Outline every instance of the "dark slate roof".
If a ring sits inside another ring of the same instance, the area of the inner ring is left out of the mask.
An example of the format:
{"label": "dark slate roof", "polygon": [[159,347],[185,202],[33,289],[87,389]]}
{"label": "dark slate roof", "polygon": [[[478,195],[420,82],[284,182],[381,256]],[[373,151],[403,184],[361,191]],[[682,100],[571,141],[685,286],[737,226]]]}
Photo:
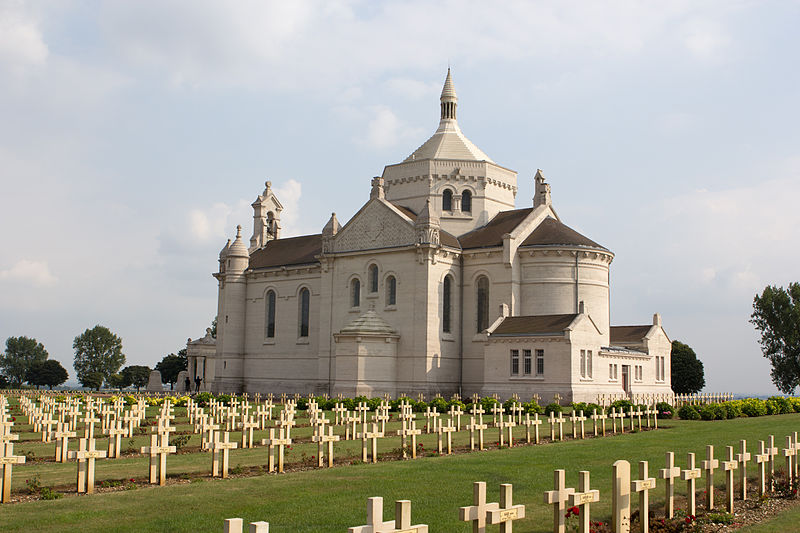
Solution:
{"label": "dark slate roof", "polygon": [[[440,244],[452,248],[461,249],[459,241],[455,236],[445,231],[440,229]],[[407,207],[392,203],[395,207],[409,217],[412,221],[416,221],[417,215],[414,211]]]}
{"label": "dark slate roof", "polygon": [[315,256],[321,254],[321,234],[270,240],[266,246],[253,252],[250,257],[250,269],[256,269],[274,267],[317,263]]}
{"label": "dark slate roof", "polygon": [[463,249],[480,248],[502,246],[503,242],[503,235],[511,232],[529,215],[533,208],[520,209],[500,212],[496,215],[485,225],[481,227],[463,235],[458,239]]}
{"label": "dark slate roof", "polygon": [[570,325],[577,315],[575,314],[555,314],[553,315],[525,316],[506,317],[496,329],[492,332],[491,336],[506,336],[547,335],[562,335],[564,330]]}
{"label": "dark slate roof", "polygon": [[559,245],[580,246],[600,249],[608,251],[608,249],[582,235],[554,218],[549,217],[544,220],[539,225],[523,242],[521,246],[548,246]]}
{"label": "dark slate roof", "polygon": [[623,345],[633,343],[640,343],[645,336],[651,329],[652,325],[639,325],[635,326],[610,326],[610,343],[613,345]]}

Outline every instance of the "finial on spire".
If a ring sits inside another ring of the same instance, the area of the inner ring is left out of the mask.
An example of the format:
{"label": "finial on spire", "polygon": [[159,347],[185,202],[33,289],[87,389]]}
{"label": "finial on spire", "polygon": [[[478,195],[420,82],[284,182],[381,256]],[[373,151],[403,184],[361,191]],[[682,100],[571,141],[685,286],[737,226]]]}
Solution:
{"label": "finial on spire", "polygon": [[241,233],[242,227],[241,225],[237,225],[237,233],[236,238],[239,239],[241,238]]}
{"label": "finial on spire", "polygon": [[458,98],[453,83],[449,66],[448,68],[447,75],[440,98],[441,114],[441,120],[456,120],[456,110]]}

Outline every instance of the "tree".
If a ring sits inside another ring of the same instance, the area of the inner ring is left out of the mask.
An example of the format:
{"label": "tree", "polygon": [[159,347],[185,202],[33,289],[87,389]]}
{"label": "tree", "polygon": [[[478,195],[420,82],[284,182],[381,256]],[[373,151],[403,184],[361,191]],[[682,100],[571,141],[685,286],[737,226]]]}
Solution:
{"label": "tree", "polygon": [[151,370],[148,366],[136,365],[124,367],[121,373],[123,386],[126,387],[131,385],[136,387],[139,393],[140,388],[147,385],[148,383]]}
{"label": "tree", "polygon": [[[116,373],[125,361],[125,356],[122,352],[122,340],[107,328],[98,324],[94,328],[88,329],[82,334],[74,338],[73,346],[75,353],[74,365],[79,381],[88,387],[83,379],[94,373],[100,374],[100,383],[93,388],[99,389],[103,381],[107,381],[112,374]],[[93,377],[89,377],[92,384],[98,381]]]}
{"label": "tree", "polygon": [[672,342],[671,363],[671,385],[674,393],[679,394],[689,394],[698,392],[705,386],[704,369],[703,364],[697,357],[693,349],[689,345],[676,340]]}
{"label": "tree", "polygon": [[82,386],[86,388],[99,390],[103,383],[104,377],[102,373],[98,371],[90,371],[78,377],[79,381],[81,382]]}
{"label": "tree", "polygon": [[0,358],[0,367],[2,367],[6,376],[12,385],[19,386],[26,380],[26,376],[29,369],[33,364],[43,362],[47,359],[49,355],[42,344],[32,338],[22,336],[20,337],[9,337],[6,342],[6,349]]}
{"label": "tree", "polygon": [[211,324],[211,332],[210,332],[212,337],[215,338],[217,337],[217,330],[218,318],[216,315]]}
{"label": "tree", "polygon": [[172,391],[177,380],[180,372],[187,369],[188,364],[188,360],[185,349],[181,349],[176,356],[176,354],[169,354],[162,359],[155,367],[161,374],[162,383],[169,383]]}
{"label": "tree", "polygon": [[53,387],[64,383],[68,377],[68,371],[56,360],[48,360],[40,363],[36,363],[30,367],[26,376],[26,381],[31,384],[37,386],[37,390],[40,385],[48,386],[51,391]]}
{"label": "tree", "polygon": [[800,283],[789,283],[788,289],[768,285],[761,294],[754,297],[753,310],[750,321],[761,334],[760,342],[764,357],[768,359],[772,366],[771,375],[773,383],[782,393],[790,394],[800,383]]}

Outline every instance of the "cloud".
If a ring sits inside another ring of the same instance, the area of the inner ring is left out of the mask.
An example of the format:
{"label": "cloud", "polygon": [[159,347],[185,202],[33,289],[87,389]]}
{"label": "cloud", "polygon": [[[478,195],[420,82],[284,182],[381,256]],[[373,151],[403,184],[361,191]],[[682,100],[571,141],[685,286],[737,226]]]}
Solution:
{"label": "cloud", "polygon": [[418,138],[422,134],[423,130],[419,128],[412,128],[406,122],[402,120],[389,108],[385,106],[372,106],[370,109],[372,118],[369,120],[365,137],[361,141],[368,145],[375,148],[382,149],[393,147],[403,142]]}
{"label": "cloud", "polygon": [[302,193],[302,184],[294,179],[290,179],[282,185],[274,188],[274,192],[284,209],[281,214],[281,237],[287,237],[299,235],[306,232],[305,229],[298,226],[298,222],[300,219],[300,200]]}
{"label": "cloud", "polygon": [[18,282],[35,286],[36,287],[45,287],[54,285],[58,279],[52,274],[46,261],[40,261],[21,259],[9,269],[0,270],[0,281]]}
{"label": "cloud", "polygon": [[727,32],[718,22],[714,22],[703,20],[692,20],[685,24],[683,42],[685,47],[697,58],[706,60],[719,58],[724,50],[729,45],[731,40]]}
{"label": "cloud", "polygon": [[12,70],[16,70],[44,65],[49,54],[48,47],[45,43],[37,18],[25,8],[22,2],[11,1],[0,4],[0,66],[5,65]]}

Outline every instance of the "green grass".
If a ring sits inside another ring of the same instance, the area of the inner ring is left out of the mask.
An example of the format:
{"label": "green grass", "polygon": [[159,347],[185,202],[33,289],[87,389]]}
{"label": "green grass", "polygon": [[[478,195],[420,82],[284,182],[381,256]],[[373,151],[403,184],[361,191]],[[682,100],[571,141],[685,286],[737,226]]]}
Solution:
{"label": "green grass", "polygon": [[[471,504],[473,481],[487,481],[489,501],[498,501],[499,483],[513,483],[515,502],[526,504],[526,518],[519,529],[544,532],[552,529],[552,508],[542,503],[542,492],[552,489],[553,469],[566,468],[568,486],[576,486],[579,469],[592,471],[592,486],[601,490],[601,502],[592,506],[594,519],[609,519],[611,464],[618,459],[630,460],[635,473],[638,460],[649,460],[651,477],[663,466],[665,451],[675,451],[677,464],[684,467],[687,452],[696,452],[698,461],[704,457],[706,444],[715,444],[720,459],[726,445],[738,445],[739,439],[747,439],[752,453],[758,441],[773,433],[779,446],[783,444],[785,436],[800,427],[800,414],[711,422],[667,421],[661,430],[581,440],[404,461],[383,462],[376,465],[355,465],[224,480],[210,480],[210,456],[204,452],[169,457],[168,473],[191,472],[204,476],[198,482],[140,489],[9,505],[0,508],[0,531],[154,531],[221,531],[223,518],[240,517],[248,521],[267,520],[275,531],[344,531],[348,527],[365,523],[367,496],[384,496],[385,519],[391,519],[395,499],[411,499],[413,523],[426,523],[439,531],[470,531],[469,525],[458,521],[458,507]],[[25,478],[38,474],[44,486],[74,483],[75,464],[35,463],[14,468],[14,490],[23,487]],[[147,458],[134,457],[98,462],[98,479],[143,478],[147,471]],[[267,449],[234,450],[230,465],[265,465]],[[357,455],[360,450],[360,442],[336,443],[336,455]],[[15,450],[30,448],[50,456],[53,444],[20,443]],[[289,457],[297,459],[304,449],[308,456],[316,454],[316,445],[308,443],[295,446]],[[663,505],[664,486],[659,479],[657,489],[650,494],[654,509]],[[399,437],[382,440],[383,452],[399,447]],[[433,435],[423,437],[424,448],[436,448]],[[307,435],[308,427],[293,431],[294,436]],[[459,445],[466,443],[468,432],[459,433]],[[686,484],[678,483],[675,491],[682,495]],[[497,434],[492,430],[486,440],[494,443]],[[754,463],[749,474],[755,475]]]}
{"label": "green grass", "polygon": [[775,518],[768,521],[752,525],[738,530],[742,533],[784,533],[798,530],[800,522],[800,506],[796,506],[780,513]]}

